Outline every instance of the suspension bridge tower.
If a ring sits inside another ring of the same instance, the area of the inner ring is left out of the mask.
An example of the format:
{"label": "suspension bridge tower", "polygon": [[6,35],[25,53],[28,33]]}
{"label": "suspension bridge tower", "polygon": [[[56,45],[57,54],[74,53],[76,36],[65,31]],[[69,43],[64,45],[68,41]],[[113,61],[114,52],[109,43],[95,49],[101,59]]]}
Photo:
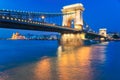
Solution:
{"label": "suspension bridge tower", "polygon": [[[106,37],[107,37],[107,29],[105,28],[100,28],[99,31],[99,35]],[[106,39],[104,38],[100,38],[101,41]]]}
{"label": "suspension bridge tower", "polygon": [[63,14],[63,19],[62,26],[70,28],[73,28],[83,33],[66,33],[61,34],[61,44],[65,45],[68,46],[66,45],[71,46],[75,46],[82,45],[83,44],[83,40],[85,40],[85,33],[83,32],[82,31],[83,31],[83,14],[82,16],[84,9],[84,8],[82,4],[81,3],[77,3],[77,4],[68,5],[63,7],[62,12],[64,15]]}
{"label": "suspension bridge tower", "polygon": [[[74,24],[74,28],[82,31],[83,29],[83,14],[82,16],[84,9],[83,4],[80,3],[69,5],[63,7],[62,12],[62,13],[66,15],[63,15],[63,21],[62,26],[70,27],[71,29],[71,25]],[[72,21],[73,21],[73,22],[72,23]]]}

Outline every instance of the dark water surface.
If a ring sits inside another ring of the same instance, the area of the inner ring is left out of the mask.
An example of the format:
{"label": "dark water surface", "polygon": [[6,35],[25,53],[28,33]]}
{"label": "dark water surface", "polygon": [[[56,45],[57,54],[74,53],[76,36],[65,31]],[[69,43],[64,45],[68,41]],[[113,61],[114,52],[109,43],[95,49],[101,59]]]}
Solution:
{"label": "dark water surface", "polygon": [[4,40],[3,42],[1,39],[0,44],[0,80],[120,80],[120,42],[105,42],[100,44],[88,46],[84,46],[74,49],[70,47],[63,48],[62,46],[59,46],[57,41],[30,41],[24,40],[18,41],[20,40],[10,41]]}

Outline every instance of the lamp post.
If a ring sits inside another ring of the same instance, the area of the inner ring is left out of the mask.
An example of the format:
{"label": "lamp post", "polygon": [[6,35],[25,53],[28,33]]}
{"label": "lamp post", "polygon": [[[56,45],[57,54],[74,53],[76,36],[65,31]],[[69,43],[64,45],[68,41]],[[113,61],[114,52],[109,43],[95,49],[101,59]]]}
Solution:
{"label": "lamp post", "polygon": [[42,20],[43,24],[44,22],[45,16],[41,16]]}
{"label": "lamp post", "polygon": [[29,18],[29,22],[30,21],[33,19]]}

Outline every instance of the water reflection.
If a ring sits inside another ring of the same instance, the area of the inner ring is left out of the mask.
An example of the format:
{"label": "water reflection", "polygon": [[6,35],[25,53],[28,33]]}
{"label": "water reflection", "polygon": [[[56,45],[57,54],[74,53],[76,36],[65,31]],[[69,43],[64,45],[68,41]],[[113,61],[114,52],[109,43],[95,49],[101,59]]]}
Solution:
{"label": "water reflection", "polygon": [[35,76],[35,80],[47,80],[51,79],[51,68],[50,59],[46,58],[47,59],[44,59],[36,64],[38,66],[36,66],[34,71],[35,75],[34,78]]}
{"label": "water reflection", "polygon": [[57,57],[47,58],[44,59],[39,61],[36,65],[34,70],[35,80],[92,80],[97,79],[94,76],[96,71],[97,73],[97,70],[99,75],[99,71],[94,68],[96,64],[103,64],[105,61],[105,53],[106,47],[103,45],[96,45],[92,46],[85,46],[75,49],[70,49],[70,46],[68,50],[67,48],[66,46],[66,48],[67,50],[64,49],[64,51],[61,45],[60,47],[59,45],[57,53]]}
{"label": "water reflection", "polygon": [[0,72],[0,80],[6,80],[8,77],[8,75],[2,72]]}
{"label": "water reflection", "polygon": [[81,47],[80,49],[76,50],[71,50],[62,52],[62,53],[61,57],[58,57],[58,70],[60,74],[60,80],[79,80],[77,79],[82,80],[88,80],[89,78],[89,80],[93,77],[90,76],[93,74],[90,74],[91,71],[89,59],[90,57],[90,49],[92,48],[88,47]]}
{"label": "water reflection", "polygon": [[[10,67],[1,71],[0,74],[0,80],[107,80],[103,78],[105,73],[103,71],[105,70],[104,67],[106,65],[106,61],[108,60],[106,51],[107,45],[107,43],[95,45],[79,47],[76,48],[67,46],[60,46],[54,45],[57,43],[55,42],[48,42],[52,44],[50,44],[46,43],[46,41],[43,45],[35,44],[32,45],[34,45],[34,49],[32,49],[33,46],[26,45],[26,49],[25,49],[27,53],[29,54],[25,53],[27,57],[20,52],[19,54],[19,51],[23,50],[21,49],[23,48],[19,46],[17,49],[19,50],[18,53],[16,53],[16,55],[12,55],[9,53],[10,56],[14,56],[19,59],[15,59],[21,61],[15,61],[14,65],[15,63],[17,66]],[[9,57],[11,59],[7,59],[6,55],[4,55],[4,59],[6,59],[6,62],[7,66],[5,65],[3,66],[6,67],[8,67],[8,62],[11,64],[9,65],[13,64],[14,60],[13,58]],[[23,64],[20,59],[20,57],[24,57],[22,56],[26,57],[24,59],[24,63],[25,61],[27,62]],[[44,43],[42,42],[40,42],[40,44]],[[47,44],[45,46],[45,43]],[[17,54],[18,57],[16,57]],[[27,49],[28,47],[28,51]],[[10,50],[12,50],[11,48]],[[36,49],[36,53],[35,51]],[[3,63],[5,63],[4,61]],[[21,64],[19,63],[21,62]],[[19,65],[17,65],[18,63]],[[110,63],[109,65],[111,65]],[[109,78],[108,80],[110,80]]]}

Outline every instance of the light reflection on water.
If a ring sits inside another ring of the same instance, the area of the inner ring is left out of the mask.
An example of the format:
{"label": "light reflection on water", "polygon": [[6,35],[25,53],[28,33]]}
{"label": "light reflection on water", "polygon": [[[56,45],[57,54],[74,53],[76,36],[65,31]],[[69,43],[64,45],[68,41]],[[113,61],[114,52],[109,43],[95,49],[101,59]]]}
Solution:
{"label": "light reflection on water", "polygon": [[91,65],[92,64],[91,62],[98,59],[99,63],[103,63],[105,60],[105,56],[104,52],[106,47],[104,46],[87,46],[79,48],[75,50],[76,49],[66,50],[67,51],[63,50],[62,51],[62,46],[59,46],[58,48],[57,57],[55,58],[47,58],[39,62],[38,63],[35,68],[35,73],[34,71],[35,76],[37,79],[38,80],[93,80],[93,76],[94,76],[92,72],[93,72]]}
{"label": "light reflection on water", "polygon": [[[65,50],[62,46],[59,46],[56,53],[58,55],[56,56],[46,56],[42,58],[37,61],[15,67],[4,71],[0,73],[0,80],[96,80],[96,78],[100,76],[96,76],[102,73],[100,72],[102,71],[97,70],[96,66],[100,65],[100,66],[104,64],[106,60],[106,53],[105,55],[107,45],[106,45],[100,44],[102,45],[85,46],[74,49],[69,49],[71,48]],[[52,54],[54,53],[49,53],[48,51],[48,54]]]}

